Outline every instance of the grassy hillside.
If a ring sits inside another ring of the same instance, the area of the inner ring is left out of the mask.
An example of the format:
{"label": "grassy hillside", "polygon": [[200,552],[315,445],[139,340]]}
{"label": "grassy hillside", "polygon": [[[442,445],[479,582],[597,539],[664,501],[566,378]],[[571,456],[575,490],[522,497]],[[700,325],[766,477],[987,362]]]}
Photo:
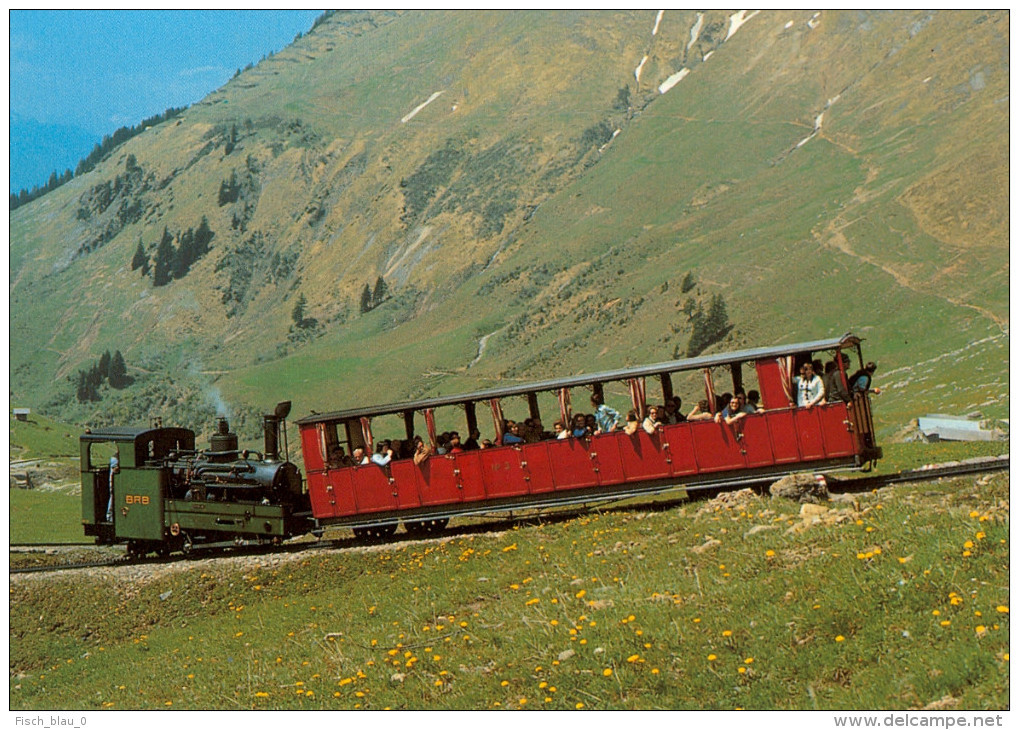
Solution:
{"label": "grassy hillside", "polygon": [[1001,710],[1009,703],[1008,475],[999,475],[880,490],[834,503],[814,520],[794,502],[739,493],[665,510],[638,506],[541,523],[502,524],[492,531],[337,552],[187,563],[105,576],[17,577],[11,582],[11,708],[22,709],[598,709],[906,709]]}
{"label": "grassy hillside", "polygon": [[[79,423],[145,422],[151,416],[194,424],[226,410],[244,434],[276,400],[293,399],[295,413],[482,387],[503,379],[588,371],[682,356],[691,336],[688,308],[723,295],[734,330],[717,348],[812,339],[851,330],[861,335],[886,387],[874,411],[885,437],[926,411],[1007,413],[1008,279],[1008,15],[1003,12],[664,12],[371,12],[333,13],[290,47],[238,76],[180,117],[133,138],[93,171],[11,214],[11,388],[16,398]],[[153,267],[165,229],[175,250],[205,220],[213,234],[209,247],[164,286],[130,266],[139,243]],[[135,383],[119,391],[103,385],[99,403],[77,403],[73,380],[106,350],[122,350]],[[382,276],[391,295],[371,311],[361,312],[360,291]],[[679,285],[689,271],[697,286],[684,293]],[[307,311],[295,319],[295,305],[303,295]],[[487,334],[485,353],[470,369]]]}

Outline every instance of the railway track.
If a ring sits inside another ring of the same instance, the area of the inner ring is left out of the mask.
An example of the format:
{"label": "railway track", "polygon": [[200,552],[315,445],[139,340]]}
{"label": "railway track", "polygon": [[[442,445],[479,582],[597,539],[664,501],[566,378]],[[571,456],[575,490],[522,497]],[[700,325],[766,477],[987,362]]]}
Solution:
{"label": "railway track", "polygon": [[[887,474],[840,479],[837,485],[837,492],[863,492],[895,484],[948,478],[1008,470],[1010,463],[1009,455],[994,457],[984,457],[923,467],[916,469]],[[198,548],[182,560],[295,552],[331,548],[338,549],[363,545],[351,537],[281,545],[259,544],[220,544]],[[121,555],[112,559],[15,567],[10,567],[9,574],[57,572],[93,568],[163,564],[181,561],[182,557],[131,557]],[[457,525],[447,530],[444,534],[459,535],[485,532],[530,520],[566,520],[589,509],[591,504],[579,508],[555,513],[516,514],[510,513],[509,517],[480,524]],[[87,548],[94,551],[100,549],[92,543],[65,543],[51,545],[29,544],[10,544],[11,553],[52,553]],[[740,485],[730,485],[724,489],[689,490],[688,495],[656,506],[661,508],[690,499],[705,499],[719,492],[736,490]],[[420,536],[399,533],[385,542],[394,543],[420,539]]]}

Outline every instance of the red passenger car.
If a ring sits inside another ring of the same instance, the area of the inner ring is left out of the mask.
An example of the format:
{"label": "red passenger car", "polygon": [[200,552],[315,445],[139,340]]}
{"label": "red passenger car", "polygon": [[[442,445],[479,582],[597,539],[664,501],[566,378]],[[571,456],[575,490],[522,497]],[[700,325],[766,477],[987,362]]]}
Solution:
{"label": "red passenger car", "polygon": [[[770,480],[787,473],[863,467],[882,455],[875,443],[868,393],[855,391],[846,403],[830,394],[827,402],[810,407],[797,407],[793,377],[807,362],[835,362],[841,384],[848,387],[850,352],[863,365],[859,338],[848,334],[839,338],[728,353],[510,386],[470,393],[312,415],[298,421],[313,515],[321,526],[350,526],[361,537],[388,536],[402,520],[410,532],[442,528],[451,516],[592,502],[676,488],[715,488]],[[722,382],[730,393],[758,389],[763,409],[732,424],[714,419],[674,423],[650,435],[640,428],[631,436],[621,430],[577,438],[533,440],[527,443],[502,445],[503,411],[518,408],[532,419],[540,418],[539,396],[552,406],[555,418],[570,421],[573,403],[587,413],[590,393],[599,393],[612,405],[622,400],[643,418],[650,406],[673,399],[675,375],[689,389],[687,404],[705,395],[712,413],[723,407],[717,395]],[[432,444],[433,454],[417,465],[412,458],[395,458],[384,467],[373,463],[350,465],[349,457],[357,448],[372,454],[379,420],[395,421],[410,441],[416,434]],[[468,432],[479,430],[478,406],[492,415],[490,437],[493,447],[442,454],[435,453],[437,420]],[[340,446],[347,456],[342,462],[333,457]]]}

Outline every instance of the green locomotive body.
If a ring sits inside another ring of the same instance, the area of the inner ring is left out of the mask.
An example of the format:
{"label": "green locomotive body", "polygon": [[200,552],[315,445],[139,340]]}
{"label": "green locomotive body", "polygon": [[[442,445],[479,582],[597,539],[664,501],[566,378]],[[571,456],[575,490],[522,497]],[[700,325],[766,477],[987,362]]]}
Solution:
{"label": "green locomotive body", "polygon": [[236,438],[223,418],[208,450],[196,450],[194,432],[183,428],[112,428],[87,431],[81,437],[82,522],[85,536],[94,536],[99,544],[126,544],[129,554],[185,552],[197,545],[235,541],[278,541],[310,531],[313,526],[308,499],[298,467],[278,455],[279,427],[288,404],[281,404],[274,416],[265,416],[265,452],[238,451]]}

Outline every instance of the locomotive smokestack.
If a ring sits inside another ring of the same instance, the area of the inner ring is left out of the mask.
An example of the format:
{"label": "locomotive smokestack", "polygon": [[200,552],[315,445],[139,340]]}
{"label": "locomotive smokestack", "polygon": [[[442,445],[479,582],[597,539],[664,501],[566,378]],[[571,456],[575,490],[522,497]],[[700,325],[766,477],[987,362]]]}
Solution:
{"label": "locomotive smokestack", "polygon": [[279,455],[279,448],[278,444],[279,438],[279,434],[278,430],[279,422],[277,418],[273,415],[264,415],[264,458],[267,460],[277,460]]}
{"label": "locomotive smokestack", "polygon": [[290,411],[291,403],[288,401],[277,404],[273,414],[267,414],[263,416],[265,445],[264,456],[265,460],[277,460],[279,457],[279,427],[281,422],[284,422]]}

